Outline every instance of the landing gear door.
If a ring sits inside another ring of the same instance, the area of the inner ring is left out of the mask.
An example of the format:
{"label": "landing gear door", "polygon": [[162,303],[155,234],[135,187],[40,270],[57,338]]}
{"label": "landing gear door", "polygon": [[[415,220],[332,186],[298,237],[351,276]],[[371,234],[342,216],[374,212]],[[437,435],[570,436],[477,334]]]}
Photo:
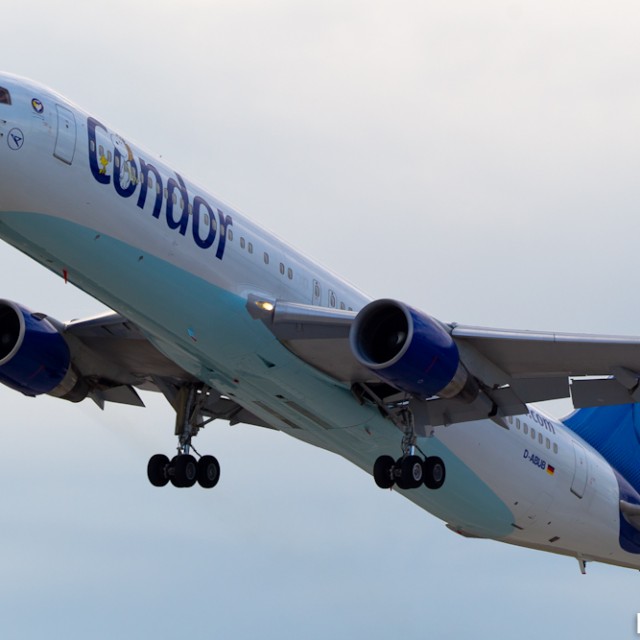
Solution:
{"label": "landing gear door", "polygon": [[57,113],[57,134],[53,156],[71,166],[74,157],[76,144],[76,124],[74,114],[68,109],[60,105],[56,105]]}

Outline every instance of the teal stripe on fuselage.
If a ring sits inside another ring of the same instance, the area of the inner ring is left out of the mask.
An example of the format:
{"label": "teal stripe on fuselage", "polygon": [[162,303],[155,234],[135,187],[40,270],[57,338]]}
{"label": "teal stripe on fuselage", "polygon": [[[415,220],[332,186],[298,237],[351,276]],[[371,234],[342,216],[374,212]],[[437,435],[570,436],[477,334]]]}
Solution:
{"label": "teal stripe on fuselage", "polygon": [[[274,422],[274,412],[302,429],[292,428],[276,419],[277,426],[291,435],[339,454],[369,472],[377,455],[399,452],[400,432],[373,409],[358,405],[348,389],[302,362],[279,343],[261,322],[252,319],[246,309],[246,300],[133,246],[74,223],[42,214],[0,213],[0,236],[58,274],[65,268],[72,282],[137,324],[159,348],[186,370],[224,393],[231,394],[249,410],[269,422]],[[425,488],[404,493],[407,497],[440,518],[473,533],[490,537],[506,537],[512,530],[513,515],[506,505],[483,480],[435,437],[422,442],[430,455],[440,455],[447,465],[447,481],[439,491],[430,491]]]}

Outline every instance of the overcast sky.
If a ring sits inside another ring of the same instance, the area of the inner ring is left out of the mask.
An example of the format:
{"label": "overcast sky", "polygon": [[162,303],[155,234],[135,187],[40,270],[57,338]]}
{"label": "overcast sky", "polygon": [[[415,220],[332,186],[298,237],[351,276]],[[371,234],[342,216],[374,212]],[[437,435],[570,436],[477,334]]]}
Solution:
{"label": "overcast sky", "polygon": [[[116,1],[92,3],[4,0],[0,68],[48,84],[129,138],[155,152],[192,179],[374,296],[394,296],[445,320],[492,326],[640,334],[640,294],[637,287],[640,184],[640,5],[636,2],[464,0],[451,2],[413,1]],[[213,638],[446,638],[635,637],[635,613],[640,610],[640,576],[634,571],[594,564],[581,577],[576,560],[455,536],[437,519],[392,492],[378,491],[370,477],[342,460],[277,434],[243,426],[211,425],[198,437],[197,448],[218,455],[223,477],[215,491],[151,488],[144,473],[149,455],[174,448],[172,411],[161,397],[146,395],[147,409],[110,407],[103,413],[88,401],[76,406],[50,398],[29,399],[0,388],[0,633],[6,638]],[[7,246],[1,246],[1,295],[64,320],[101,311],[101,305]]]}

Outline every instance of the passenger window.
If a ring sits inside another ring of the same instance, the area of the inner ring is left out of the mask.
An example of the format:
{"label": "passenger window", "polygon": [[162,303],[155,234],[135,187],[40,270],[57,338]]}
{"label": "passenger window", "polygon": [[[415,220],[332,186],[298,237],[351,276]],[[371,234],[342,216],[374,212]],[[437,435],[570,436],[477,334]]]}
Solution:
{"label": "passenger window", "polygon": [[543,437],[542,433],[538,433],[538,440],[540,444],[543,444]]}
{"label": "passenger window", "polygon": [[242,237],[240,239],[240,246],[243,250],[245,247],[245,239],[246,238]]}
{"label": "passenger window", "polygon": [[340,308],[341,310],[345,310],[345,306],[344,302],[340,302]]}
{"label": "passenger window", "polygon": [[[520,431],[521,425],[520,421],[517,417],[516,420],[516,429]],[[513,420],[513,419],[511,416],[510,419],[511,423]]]}
{"label": "passenger window", "polygon": [[11,98],[9,91],[6,88],[0,87],[0,104],[12,105]]}
{"label": "passenger window", "polygon": [[249,242],[248,245],[248,251],[251,255],[253,252],[253,246],[251,242]]}
{"label": "passenger window", "polygon": [[321,294],[320,291],[320,287],[318,282],[316,280],[314,283],[314,296],[317,298],[319,298]]}
{"label": "passenger window", "polygon": [[531,437],[534,441],[536,437],[536,433],[534,428],[531,428]]}
{"label": "passenger window", "polygon": [[284,275],[285,271],[285,267],[283,263],[280,263],[279,268],[280,274]]}
{"label": "passenger window", "polygon": [[291,268],[288,268],[287,273],[288,279],[292,280],[291,279],[293,278],[293,272]]}
{"label": "passenger window", "polygon": [[551,448],[551,444],[549,438],[546,438],[546,448],[549,449]]}
{"label": "passenger window", "polygon": [[227,237],[229,241],[233,241],[233,232],[231,228],[232,227],[228,227],[227,233]]}
{"label": "passenger window", "polygon": [[268,265],[269,263],[269,256],[267,252],[264,252],[264,263]]}
{"label": "passenger window", "polygon": [[558,447],[557,443],[553,443],[553,451],[556,455],[558,452]]}
{"label": "passenger window", "polygon": [[336,298],[335,294],[331,289],[329,292],[329,303],[332,308],[335,308],[336,304]]}
{"label": "passenger window", "polygon": [[528,426],[525,422],[523,425],[523,431],[526,436],[528,433]]}

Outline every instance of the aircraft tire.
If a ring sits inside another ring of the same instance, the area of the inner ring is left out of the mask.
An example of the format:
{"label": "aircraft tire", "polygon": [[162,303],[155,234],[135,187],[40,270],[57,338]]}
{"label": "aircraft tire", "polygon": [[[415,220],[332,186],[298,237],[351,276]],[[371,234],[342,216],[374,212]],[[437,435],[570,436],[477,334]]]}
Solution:
{"label": "aircraft tire", "polygon": [[446,468],[442,459],[436,456],[427,457],[424,463],[424,484],[430,489],[439,489],[444,484],[446,476]]}
{"label": "aircraft tire", "polygon": [[204,455],[199,460],[197,464],[197,480],[201,487],[206,488],[214,488],[220,479],[220,466],[216,458],[210,455]]}
{"label": "aircraft tire", "polygon": [[377,458],[374,464],[373,471],[374,480],[379,488],[388,489],[392,487],[394,483],[392,472],[395,462],[391,456],[384,455]]}
{"label": "aircraft tire", "polygon": [[156,454],[150,458],[147,468],[147,475],[150,482],[153,486],[160,487],[165,486],[169,481],[166,471],[169,464],[169,458],[163,454]]}
{"label": "aircraft tire", "polygon": [[424,475],[424,470],[423,463],[420,457],[412,455],[403,459],[401,463],[401,475],[402,483],[408,488],[417,488],[423,483]]}
{"label": "aircraft tire", "polygon": [[400,457],[394,464],[393,475],[395,481],[395,485],[400,489],[405,490],[411,489],[412,485],[407,483],[402,473],[402,467],[404,458]]}
{"label": "aircraft tire", "polygon": [[195,484],[197,477],[197,463],[194,456],[181,454],[174,457],[171,462],[171,466],[173,469],[173,474],[171,477],[171,481],[174,486],[181,488],[191,487]]}

